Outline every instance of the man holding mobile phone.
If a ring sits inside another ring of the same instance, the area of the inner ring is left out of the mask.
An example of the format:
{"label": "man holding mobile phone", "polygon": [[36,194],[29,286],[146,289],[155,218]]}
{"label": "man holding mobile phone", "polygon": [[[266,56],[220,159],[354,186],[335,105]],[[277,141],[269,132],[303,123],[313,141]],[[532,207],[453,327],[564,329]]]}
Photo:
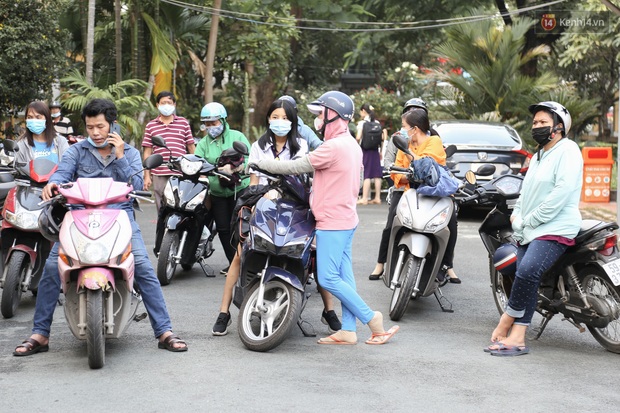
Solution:
{"label": "man holding mobile phone", "polygon": [[[58,170],[51,176],[48,184],[43,188],[42,195],[43,201],[52,198],[59,184],[73,182],[79,178],[95,178],[110,177],[119,182],[131,182],[134,189],[141,190],[143,186],[142,165],[139,151],[124,142],[117,130],[113,131],[117,116],[117,109],[112,101],[105,99],[94,99],[85,106],[82,112],[82,117],[89,137],[67,149],[58,165]],[[187,344],[172,332],[170,319],[160,285],[146,251],[139,227],[134,218],[132,199],[123,202],[109,205],[110,208],[125,209],[131,222],[132,232],[131,250],[134,256],[135,280],[141,292],[143,301],[160,348],[175,352],[187,351]],[[48,351],[49,336],[57,299],[61,288],[58,267],[58,243],[55,243],[49,255],[39,284],[31,337],[16,348],[13,354],[17,356],[26,356],[40,352]]]}

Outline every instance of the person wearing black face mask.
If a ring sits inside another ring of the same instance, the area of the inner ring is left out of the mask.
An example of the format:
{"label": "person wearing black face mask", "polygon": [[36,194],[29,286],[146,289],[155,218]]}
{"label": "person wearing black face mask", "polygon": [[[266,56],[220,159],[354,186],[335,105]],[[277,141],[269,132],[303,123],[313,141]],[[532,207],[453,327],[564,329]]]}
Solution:
{"label": "person wearing black face mask", "polygon": [[572,123],[570,114],[565,107],[556,102],[542,102],[528,107],[533,116],[532,134],[538,145],[537,157],[532,160],[526,176],[522,184],[521,195],[514,207],[511,217],[514,239],[518,242],[516,275],[505,311],[491,336],[492,344],[483,350],[495,356],[516,356],[529,353],[529,348],[525,343],[526,332],[536,308],[538,288],[542,274],[558,260],[567,248],[575,243],[574,239],[580,230],[581,220],[579,205],[582,182],[583,159],[576,143],[566,138]]}

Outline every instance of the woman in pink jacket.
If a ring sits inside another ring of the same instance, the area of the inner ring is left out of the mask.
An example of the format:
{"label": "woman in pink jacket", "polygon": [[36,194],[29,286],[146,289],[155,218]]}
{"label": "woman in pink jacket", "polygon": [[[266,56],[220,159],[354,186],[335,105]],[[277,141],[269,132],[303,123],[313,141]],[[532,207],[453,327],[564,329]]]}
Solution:
{"label": "woman in pink jacket", "polygon": [[307,106],[317,117],[314,122],[315,129],[323,134],[325,142],[313,152],[296,160],[289,161],[263,160],[258,161],[252,166],[275,174],[296,174],[314,172],[313,188],[310,203],[316,222],[317,263],[318,283],[342,302],[342,329],[328,337],[318,340],[319,344],[357,344],[356,318],[368,325],[372,333],[366,344],[385,344],[399,329],[397,325],[385,331],[383,325],[383,317],[380,312],[371,310],[357,292],[352,265],[352,239],[359,220],[356,211],[357,196],[360,185],[360,173],[362,162],[362,152],[356,141],[349,132],[348,123],[353,119],[354,107],[352,100],[344,93],[337,91],[329,91]]}

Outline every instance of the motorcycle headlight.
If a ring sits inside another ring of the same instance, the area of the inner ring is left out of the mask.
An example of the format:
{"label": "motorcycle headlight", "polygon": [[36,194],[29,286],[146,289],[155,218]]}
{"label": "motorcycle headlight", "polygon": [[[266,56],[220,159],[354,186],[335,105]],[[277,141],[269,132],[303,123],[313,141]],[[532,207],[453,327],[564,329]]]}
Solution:
{"label": "motorcycle headlight", "polygon": [[191,161],[185,158],[182,158],[180,162],[180,166],[183,173],[187,175],[194,175],[199,172],[202,168],[202,161]]}
{"label": "motorcycle headlight", "polygon": [[199,205],[203,203],[207,191],[202,191],[191,200],[187,203],[185,209],[191,211],[192,211]]}
{"label": "motorcycle headlight", "polygon": [[413,222],[411,214],[411,210],[407,200],[404,196],[399,203],[397,209],[397,214],[405,226],[411,227]]}
{"label": "motorcycle headlight", "polygon": [[103,264],[109,262],[111,253],[114,246],[120,230],[120,226],[116,221],[110,230],[101,237],[97,237],[96,234],[88,234],[96,239],[92,239],[80,232],[75,224],[71,224],[70,232],[77,255],[77,257],[82,264]]}
{"label": "motorcycle headlight", "polygon": [[24,230],[38,230],[38,219],[40,214],[42,210],[31,211],[22,207],[17,201],[15,204],[15,212],[13,213],[7,210],[5,216],[8,222],[12,225],[20,228]]}
{"label": "motorcycle headlight", "polygon": [[165,187],[163,195],[165,201],[168,206],[172,206],[172,208],[175,204],[175,199],[172,187],[170,183],[170,181],[169,180]]}
{"label": "motorcycle headlight", "polygon": [[271,253],[275,254],[275,245],[269,240],[268,236],[261,231],[254,227],[254,236],[253,238],[254,250],[261,252]]}
{"label": "motorcycle headlight", "polygon": [[425,228],[425,232],[434,232],[440,227],[447,224],[447,223],[450,218],[449,207],[447,207],[429,221]]}
{"label": "motorcycle headlight", "polygon": [[300,241],[295,243],[291,243],[282,247],[280,251],[279,255],[285,255],[291,257],[301,257],[305,249],[306,242]]}

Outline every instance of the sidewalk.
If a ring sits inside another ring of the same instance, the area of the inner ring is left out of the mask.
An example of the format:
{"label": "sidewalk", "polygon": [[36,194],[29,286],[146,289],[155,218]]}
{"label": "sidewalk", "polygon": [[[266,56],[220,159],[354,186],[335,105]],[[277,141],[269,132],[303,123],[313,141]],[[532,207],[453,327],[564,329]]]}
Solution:
{"label": "sidewalk", "polygon": [[585,202],[581,201],[579,206],[582,214],[582,219],[599,219],[605,221],[617,221],[617,203],[615,202],[600,203],[592,202]]}

